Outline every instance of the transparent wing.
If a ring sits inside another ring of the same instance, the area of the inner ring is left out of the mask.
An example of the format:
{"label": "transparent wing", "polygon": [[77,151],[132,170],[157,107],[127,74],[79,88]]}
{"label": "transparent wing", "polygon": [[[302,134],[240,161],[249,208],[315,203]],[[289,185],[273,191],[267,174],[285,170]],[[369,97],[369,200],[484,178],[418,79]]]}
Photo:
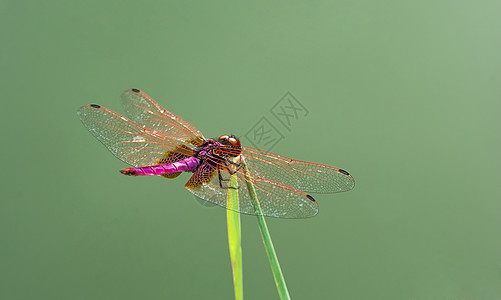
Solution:
{"label": "transparent wing", "polygon": [[[158,164],[163,159],[169,161],[175,156],[187,157],[192,155],[194,146],[191,142],[198,138],[198,136],[185,135],[188,142],[179,140],[179,136],[173,137],[167,134],[163,135],[159,134],[159,131],[143,127],[119,114],[101,106],[93,104],[89,104],[80,108],[77,113],[83,123],[91,133],[113,153],[119,159],[135,167]],[[181,129],[172,122],[171,127],[180,131]]]}
{"label": "transparent wing", "polygon": [[201,132],[194,126],[185,120],[165,109],[143,92],[137,89],[130,89],[123,92],[121,96],[121,100],[127,116],[134,122],[162,136],[167,136],[171,139],[175,139],[182,142],[189,142],[195,145],[199,145],[203,142],[204,138]]}
{"label": "transparent wing", "polygon": [[[353,188],[355,183],[353,177],[346,171],[342,169],[330,166],[297,160],[255,148],[247,147],[242,146],[242,154],[245,158],[249,171],[253,176],[280,183],[305,192],[318,193],[333,193],[347,191]],[[232,149],[223,151],[229,152]]]}
{"label": "transparent wing", "polygon": [[[262,214],[265,216],[281,218],[303,218],[315,216],[318,212],[318,204],[312,197],[301,191],[280,183],[257,177],[251,177],[250,179],[253,184],[260,203]],[[227,199],[228,185],[230,174],[227,168],[222,165],[205,163],[197,169],[185,186],[189,190],[196,196],[202,199],[226,208],[228,207]],[[246,183],[244,171],[237,171],[239,202],[239,208],[237,211],[244,214],[257,215],[252,201]],[[235,207],[233,204],[229,207]]]}

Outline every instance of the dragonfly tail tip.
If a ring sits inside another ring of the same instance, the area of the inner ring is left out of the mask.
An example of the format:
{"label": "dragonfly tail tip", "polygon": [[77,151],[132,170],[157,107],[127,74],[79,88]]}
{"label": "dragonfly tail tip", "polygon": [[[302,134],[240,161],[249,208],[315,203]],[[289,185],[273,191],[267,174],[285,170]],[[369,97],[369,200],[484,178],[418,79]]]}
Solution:
{"label": "dragonfly tail tip", "polygon": [[137,176],[136,172],[135,172],[134,168],[128,168],[120,170],[120,174],[121,173],[125,175],[133,176]]}

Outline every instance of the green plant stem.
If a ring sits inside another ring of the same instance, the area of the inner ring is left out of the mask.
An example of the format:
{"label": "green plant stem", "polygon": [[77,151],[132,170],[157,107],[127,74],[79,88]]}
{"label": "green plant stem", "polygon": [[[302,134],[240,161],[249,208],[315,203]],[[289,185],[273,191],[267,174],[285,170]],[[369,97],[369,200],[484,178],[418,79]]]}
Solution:
{"label": "green plant stem", "polygon": [[270,264],[274,278],[280,298],[281,299],[290,299],[290,297],[283,274],[281,270],[277,255],[276,255],[270,234],[268,230],[264,216],[263,216],[259,200],[256,194],[256,192],[251,180],[248,175],[247,167],[244,161],[243,166],[245,170],[246,178],[246,182],[250,197],[253,203],[254,207],[257,217],[258,223],[263,241]]}
{"label": "green plant stem", "polygon": [[227,217],[228,239],[233,275],[235,298],[237,300],[243,300],[243,279],[242,260],[241,237],[241,225],[239,209],[238,182],[236,178],[237,174],[236,173],[230,177],[229,185],[227,203]]}

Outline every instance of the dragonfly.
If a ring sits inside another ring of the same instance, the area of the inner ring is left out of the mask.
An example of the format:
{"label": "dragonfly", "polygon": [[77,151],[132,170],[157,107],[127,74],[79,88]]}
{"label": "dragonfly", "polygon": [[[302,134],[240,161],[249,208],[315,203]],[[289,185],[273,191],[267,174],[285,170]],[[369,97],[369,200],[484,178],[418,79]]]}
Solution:
{"label": "dragonfly", "polygon": [[[198,198],[240,213],[253,215],[260,214],[271,217],[284,218],[303,218],[315,216],[318,212],[318,202],[308,193],[335,193],[351,190],[354,186],[354,179],[347,171],[336,167],[302,161],[255,148],[242,145],[235,135],[223,135],[216,139],[205,138],[200,130],[182,118],[165,109],[142,91],[135,89],[128,89],[121,94],[121,101],[125,109],[126,117],[100,105],[90,104],[81,107],[77,113],[84,126],[110,151],[119,159],[130,166],[119,171],[123,174],[131,176],[158,176],[170,179],[176,178],[183,172],[193,173],[184,186]],[[253,202],[251,192],[246,187],[247,181],[252,183],[261,208],[258,214]],[[228,204],[228,191],[233,188],[238,190],[238,206]],[[231,176],[236,179],[236,186],[229,185]]]}

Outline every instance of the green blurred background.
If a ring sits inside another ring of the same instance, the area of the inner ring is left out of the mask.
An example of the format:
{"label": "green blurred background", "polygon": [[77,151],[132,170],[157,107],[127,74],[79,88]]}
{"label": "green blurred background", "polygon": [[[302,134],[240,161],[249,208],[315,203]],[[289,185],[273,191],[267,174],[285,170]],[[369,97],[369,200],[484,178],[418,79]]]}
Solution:
{"label": "green blurred background", "polygon": [[[117,170],[126,167],[86,131],[75,114],[79,106],[94,102],[120,112],[119,94],[130,87],[142,89],[166,108],[194,123],[208,138],[229,132],[242,137],[263,116],[271,118],[270,108],[289,90],[310,112],[295,122],[291,132],[282,129],[285,137],[272,151],[299,159],[341,167],[352,173],[358,184],[352,192],[330,195],[315,195],[321,210],[316,218],[297,220],[267,219],[292,299],[501,299],[501,141],[499,136],[501,105],[501,1],[276,1],[272,2],[198,1],[0,1],[0,84],[2,88],[2,161],[0,215],[0,299],[233,299],[233,294],[224,209],[201,207],[184,187],[188,174],[171,181],[160,178],[122,177]],[[277,293],[254,216],[243,216],[244,293],[247,299],[278,299]]]}

